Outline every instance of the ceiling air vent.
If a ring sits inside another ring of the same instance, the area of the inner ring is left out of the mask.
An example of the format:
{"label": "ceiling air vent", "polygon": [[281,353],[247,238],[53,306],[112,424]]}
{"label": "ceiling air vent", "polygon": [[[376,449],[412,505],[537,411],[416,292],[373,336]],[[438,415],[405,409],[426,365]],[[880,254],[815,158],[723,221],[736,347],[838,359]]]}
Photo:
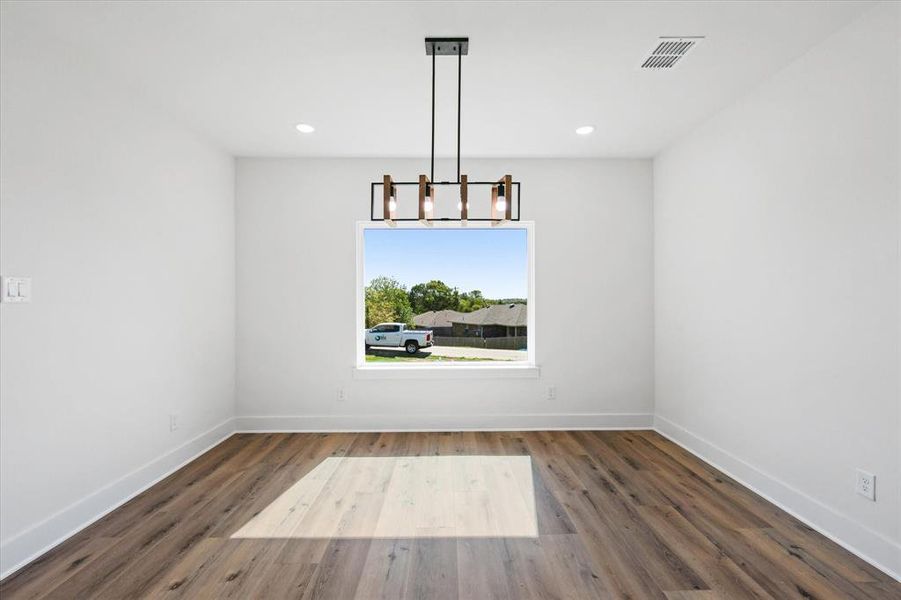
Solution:
{"label": "ceiling air vent", "polygon": [[704,38],[701,36],[687,36],[685,37],[662,37],[658,38],[657,44],[642,64],[640,68],[649,69],[667,69],[671,68]]}

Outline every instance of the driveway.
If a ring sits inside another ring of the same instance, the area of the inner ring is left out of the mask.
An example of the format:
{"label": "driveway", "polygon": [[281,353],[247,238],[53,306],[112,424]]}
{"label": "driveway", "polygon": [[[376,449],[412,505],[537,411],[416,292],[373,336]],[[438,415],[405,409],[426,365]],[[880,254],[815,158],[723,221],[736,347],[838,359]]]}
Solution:
{"label": "driveway", "polygon": [[448,346],[431,346],[433,347],[423,348],[421,352],[427,352],[435,356],[477,358],[495,360],[506,360],[525,361],[529,358],[527,351],[508,350],[466,347]]}

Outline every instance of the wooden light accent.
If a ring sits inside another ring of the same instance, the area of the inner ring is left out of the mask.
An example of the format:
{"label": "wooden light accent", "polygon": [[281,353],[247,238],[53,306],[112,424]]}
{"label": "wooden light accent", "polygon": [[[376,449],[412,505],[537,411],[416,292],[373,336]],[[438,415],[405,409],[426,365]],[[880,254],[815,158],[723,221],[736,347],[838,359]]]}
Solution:
{"label": "wooden light accent", "polygon": [[460,191],[461,213],[461,221],[465,223],[468,219],[468,176],[464,174],[460,176]]}
{"label": "wooden light accent", "polygon": [[492,185],[490,195],[490,217],[493,221],[497,222],[499,218],[496,209],[496,204],[498,196],[498,187]]}
{"label": "wooden light accent", "polygon": [[394,215],[389,206],[393,196],[396,204],[396,193],[393,180],[392,180],[391,176],[387,174],[383,176],[383,219],[387,222],[392,223]]}
{"label": "wooden light accent", "polygon": [[512,220],[512,176],[508,174],[504,176],[502,180],[504,185],[506,206],[505,215],[505,220]]}
{"label": "wooden light accent", "polygon": [[498,211],[496,207],[498,196],[498,184],[491,187],[491,219],[497,222],[511,220],[512,216],[512,176],[508,174],[496,182],[504,188],[505,209],[502,213]]}
{"label": "wooden light accent", "polygon": [[[419,220],[427,224],[433,219],[435,206],[435,187],[431,185],[429,178],[425,175],[419,175],[419,201],[418,205],[419,213]],[[427,195],[427,188],[430,192],[429,197],[432,203],[432,209],[427,211],[425,208],[425,202]]]}

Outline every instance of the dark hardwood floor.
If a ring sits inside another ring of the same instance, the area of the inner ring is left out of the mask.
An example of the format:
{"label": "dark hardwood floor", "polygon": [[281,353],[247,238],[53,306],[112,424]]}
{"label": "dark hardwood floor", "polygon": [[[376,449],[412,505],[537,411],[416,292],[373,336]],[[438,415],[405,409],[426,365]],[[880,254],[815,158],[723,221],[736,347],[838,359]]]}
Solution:
{"label": "dark hardwood floor", "polygon": [[[234,436],[1,583],[2,599],[27,598],[423,598],[561,598],[659,598],[695,600],[757,598],[901,598],[901,585],[656,433],[644,431],[616,432],[566,432],[294,434],[240,434]],[[526,459],[421,463],[401,460],[348,462],[347,457],[413,457],[531,456],[531,468]],[[443,485],[436,477],[415,475],[416,464],[441,464],[448,474]],[[524,464],[531,469],[531,489],[525,489],[515,471]],[[515,509],[498,510],[525,502],[534,518],[525,520]],[[491,531],[512,532],[523,528],[520,538],[478,534]]]}

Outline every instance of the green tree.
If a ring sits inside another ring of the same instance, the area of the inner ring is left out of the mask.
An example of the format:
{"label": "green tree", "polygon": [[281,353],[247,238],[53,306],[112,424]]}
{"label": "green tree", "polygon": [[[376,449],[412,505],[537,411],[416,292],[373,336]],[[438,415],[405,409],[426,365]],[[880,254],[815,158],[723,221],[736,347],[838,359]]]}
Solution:
{"label": "green tree", "polygon": [[527,304],[527,299],[523,298],[505,298],[503,299],[498,299],[490,301],[493,304]]}
{"label": "green tree", "polygon": [[412,319],[413,313],[406,288],[393,278],[387,277],[379,277],[372,280],[365,290],[365,319],[367,328],[383,322],[399,322],[412,326]]}
{"label": "green tree", "polygon": [[437,280],[432,280],[427,283],[422,283],[414,285],[409,292],[409,300],[414,314],[420,314],[429,311],[437,311],[449,309],[454,310],[458,310],[459,298],[459,293],[456,289],[452,289],[441,281]]}
{"label": "green tree", "polygon": [[490,300],[484,298],[480,290],[474,290],[468,293],[462,293],[459,298],[458,310],[462,312],[472,312],[490,305],[494,303]]}

